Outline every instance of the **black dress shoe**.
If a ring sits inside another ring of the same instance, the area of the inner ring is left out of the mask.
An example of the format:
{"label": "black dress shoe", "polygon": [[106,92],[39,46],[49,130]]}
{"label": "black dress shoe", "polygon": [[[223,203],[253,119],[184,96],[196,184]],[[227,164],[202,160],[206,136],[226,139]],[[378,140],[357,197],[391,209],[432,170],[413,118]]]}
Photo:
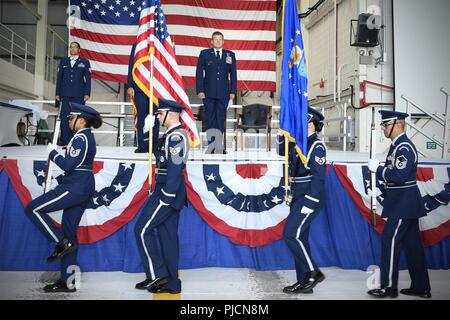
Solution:
{"label": "black dress shoe", "polygon": [[144,290],[148,289],[150,285],[152,282],[152,280],[150,279],[145,279],[144,281],[140,282],[135,285],[135,288],[140,290]]}
{"label": "black dress shoe", "polygon": [[150,291],[150,290],[154,290],[161,287],[165,284],[168,283],[169,279],[168,277],[160,277],[162,278],[157,278],[153,280],[148,280],[151,281],[147,284],[146,289]]}
{"label": "black dress shoe", "polygon": [[174,294],[178,294],[182,291],[176,290],[174,290],[169,288],[165,288],[161,286],[158,286],[158,287],[150,289],[148,291],[154,294],[160,294],[165,293]]}
{"label": "black dress shoe", "polygon": [[319,269],[314,271],[306,273],[304,279],[301,284],[301,287],[297,289],[299,293],[300,292],[304,292],[304,293],[311,289],[313,289],[317,284],[321,282],[325,279],[325,276]]}
{"label": "black dress shoe", "polygon": [[296,282],[296,283],[290,286],[284,287],[283,290],[284,293],[293,294],[300,293],[311,294],[313,293],[313,289],[311,289],[303,290],[302,282]]}
{"label": "black dress shoe", "polygon": [[51,263],[71,252],[75,251],[77,248],[77,244],[73,243],[69,240],[67,238],[63,238],[60,242],[57,243],[55,250],[52,254],[52,255],[47,258],[47,262]]}
{"label": "black dress shoe", "polygon": [[291,290],[297,286],[301,284],[301,282],[297,281],[299,282],[294,283],[293,285],[287,286],[283,288],[283,291],[287,290]]}
{"label": "black dress shoe", "polygon": [[76,291],[76,289],[74,285],[72,288],[68,288],[65,281],[59,280],[58,281],[52,284],[46,285],[43,290],[47,293],[55,293],[62,292],[71,293]]}
{"label": "black dress shoe", "polygon": [[402,294],[412,296],[417,296],[419,297],[428,299],[432,297],[431,292],[429,291],[422,291],[424,292],[415,291],[414,289],[410,288],[406,289],[401,289],[400,292]]}
{"label": "black dress shoe", "polygon": [[395,288],[387,287],[385,288],[373,289],[367,292],[370,295],[374,296],[378,298],[385,298],[387,297],[394,298],[398,296],[398,290]]}
{"label": "black dress shoe", "polygon": [[139,148],[135,150],[134,153],[146,153],[148,152],[144,149],[139,149]]}

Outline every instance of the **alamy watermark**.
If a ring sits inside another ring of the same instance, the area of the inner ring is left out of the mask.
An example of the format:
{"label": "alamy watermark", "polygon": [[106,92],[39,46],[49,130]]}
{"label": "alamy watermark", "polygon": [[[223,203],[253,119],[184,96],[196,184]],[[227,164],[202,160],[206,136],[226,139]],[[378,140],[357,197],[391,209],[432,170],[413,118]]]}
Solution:
{"label": "alamy watermark", "polygon": [[380,270],[379,266],[375,265],[371,265],[367,268],[366,273],[370,274],[366,281],[366,285],[369,290],[380,288]]}

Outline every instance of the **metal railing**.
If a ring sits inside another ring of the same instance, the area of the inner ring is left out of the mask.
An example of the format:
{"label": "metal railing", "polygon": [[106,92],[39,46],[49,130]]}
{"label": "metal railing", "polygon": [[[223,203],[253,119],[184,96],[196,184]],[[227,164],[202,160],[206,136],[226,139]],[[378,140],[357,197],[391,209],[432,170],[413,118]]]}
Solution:
{"label": "metal railing", "polygon": [[[327,126],[324,127],[320,135],[324,141],[330,143],[330,138],[337,138],[339,143],[341,146],[341,151],[347,151],[347,146],[349,142],[353,138],[352,135],[351,125],[354,124],[354,120],[352,116],[348,114],[348,109],[351,105],[349,100],[340,101],[334,102],[315,107],[324,115],[325,119],[324,121],[326,125],[337,122],[339,127],[338,133],[326,133],[328,130]],[[339,114],[337,117],[330,117],[328,116],[334,108],[338,110]],[[324,140],[328,137],[327,141]]]}
{"label": "metal railing", "polygon": [[[449,144],[450,134],[450,118],[448,102],[449,98],[449,94],[443,87],[439,90],[446,96],[445,109],[444,107],[445,112],[442,116],[442,114],[427,112],[425,108],[421,106],[410,98],[402,94],[401,97],[406,103],[406,113],[409,113],[410,104],[425,114],[426,117],[430,117],[428,122],[432,121],[442,127],[443,127],[443,133],[441,137],[435,134],[425,131],[424,126],[420,127],[410,121],[406,121],[407,125],[413,129],[418,133],[436,143],[442,149],[441,156],[443,160],[446,156],[448,152],[450,152]],[[422,155],[427,155],[422,152],[418,150]]]}
{"label": "metal railing", "polygon": [[[98,130],[92,130],[97,134],[116,134],[116,146],[124,146],[125,136],[128,135],[132,138],[134,138],[134,129],[127,129],[125,123],[126,119],[132,119],[134,115],[126,113],[126,108],[132,106],[130,102],[109,102],[89,101],[89,106],[108,106],[118,111],[112,113],[108,112],[101,112],[101,115],[104,120],[104,124],[110,126],[114,128],[114,130],[106,130],[102,129]],[[33,104],[54,106],[54,100],[29,100],[27,101]],[[49,112],[49,117],[54,118],[54,125],[59,112],[54,112]],[[46,130],[39,130],[39,132],[45,132],[52,133],[55,131],[52,129],[48,129]],[[117,125],[111,123],[106,119],[117,119]]]}
{"label": "metal railing", "polygon": [[[115,134],[116,138],[116,146],[124,146],[126,141],[134,141],[135,132],[133,122],[133,116],[131,112],[131,102],[111,102],[89,101],[88,104],[94,107],[102,107],[100,112],[104,120],[104,124],[113,128],[109,130],[102,127],[92,131],[96,134],[107,135]],[[323,106],[317,107],[325,116],[335,107],[339,112],[339,116],[335,117],[326,118],[326,124],[338,122],[339,128],[339,133],[325,133],[326,127],[321,134],[322,138],[338,138],[341,145],[340,149],[347,152],[347,147],[351,134],[350,125],[353,119],[348,113],[348,109],[350,105],[349,101],[344,101]],[[271,121],[271,127],[270,138],[275,140],[277,134],[280,122],[278,118],[280,106],[272,106],[273,117]],[[264,129],[260,132],[254,131],[243,133],[248,137],[255,139],[255,144],[256,148],[265,146],[259,143],[259,139],[264,139],[266,134]],[[243,105],[232,105],[228,107],[231,114],[234,111],[234,117],[227,116],[227,124],[233,124],[237,121],[235,116],[237,111],[242,109]],[[234,138],[239,134],[230,125],[227,129],[227,136],[232,138],[228,140],[232,144],[231,147],[234,148],[233,143],[237,143]],[[54,100],[29,100],[30,103],[34,104],[51,106],[54,104]],[[201,140],[206,139],[206,133],[201,131],[201,123],[198,127]],[[56,121],[57,112],[51,110],[48,115]],[[191,104],[194,115],[200,106],[200,104]],[[117,124],[110,123],[108,119],[117,119]],[[46,130],[40,130],[40,132],[46,132],[53,133],[51,128]],[[102,111],[109,107],[112,112]],[[202,142],[199,147],[202,148]]]}
{"label": "metal railing", "polygon": [[27,40],[16,33],[4,24],[0,23],[0,56],[5,60],[21,68],[30,73],[34,73],[35,61],[35,49],[31,42],[27,41]]}
{"label": "metal railing", "polygon": [[[12,64],[30,73],[34,74],[35,70],[35,46],[24,38],[5,25],[0,22],[0,57]],[[55,38],[61,39],[59,38],[61,37],[51,30],[49,34],[50,48],[50,52],[48,52],[45,58],[45,80],[54,83],[56,82],[57,64],[58,62],[54,59],[55,51]]]}
{"label": "metal railing", "polygon": [[[133,115],[131,112],[131,102],[111,102],[89,101],[89,105],[94,106],[108,106],[115,110],[114,112],[101,112],[105,124],[111,126],[113,130],[97,129],[92,131],[96,134],[116,134],[116,146],[124,146],[126,141],[134,141],[135,132],[133,123]],[[339,123],[339,133],[325,133],[326,128],[322,131],[321,136],[328,144],[331,138],[337,138],[340,144],[339,148],[343,151],[347,151],[347,146],[352,133],[350,129],[353,118],[347,113],[350,106],[350,101],[343,101],[317,107],[325,116],[335,107],[339,110],[339,116],[326,118],[325,123]],[[260,132],[245,132],[244,136],[254,138],[256,148],[265,147],[259,143],[259,139],[264,139],[266,134],[264,129]],[[276,116],[271,121],[271,126],[270,139],[276,139],[280,121]],[[29,102],[34,104],[49,105],[54,105],[54,100],[29,100]],[[227,136],[231,138],[235,138],[240,132],[235,131],[234,128],[228,127]],[[206,138],[206,133],[201,131],[201,125],[197,127],[202,141]],[[238,110],[242,109],[242,105],[230,105],[229,110]],[[273,115],[279,114],[280,106],[273,106],[272,111]],[[56,111],[49,111],[49,117],[54,118],[55,122],[58,114]],[[231,118],[227,117],[227,124],[232,124],[236,122],[236,118]],[[200,104],[192,104],[191,106],[194,112],[200,107]],[[117,119],[117,124],[108,123],[108,119]],[[53,133],[52,129],[46,130],[39,130],[39,132],[46,132]],[[236,143],[235,139],[229,139],[231,144]],[[202,148],[202,144],[200,144],[199,148]]]}

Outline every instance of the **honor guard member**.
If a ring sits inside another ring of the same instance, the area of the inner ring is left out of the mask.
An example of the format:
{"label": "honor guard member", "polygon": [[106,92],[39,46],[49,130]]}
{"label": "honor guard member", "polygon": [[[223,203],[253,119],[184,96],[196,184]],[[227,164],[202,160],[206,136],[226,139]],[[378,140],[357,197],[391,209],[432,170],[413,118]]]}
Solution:
{"label": "honor guard member", "polygon": [[217,31],[212,34],[211,44],[213,48],[201,50],[196,69],[196,91],[198,96],[203,102],[205,110],[205,124],[208,142],[208,146],[207,153],[224,153],[224,147],[222,144],[222,139],[215,141],[214,137],[208,129],[214,129],[218,130],[223,134],[225,127],[225,121],[228,103],[230,99],[234,99],[237,91],[237,73],[236,60],[234,52],[223,49],[224,41],[224,37],[221,32]]}
{"label": "honor guard member", "polygon": [[385,137],[391,139],[392,141],[384,166],[380,166],[378,162],[374,159],[369,160],[368,167],[371,172],[376,172],[377,179],[384,183],[385,188],[382,217],[387,218],[381,238],[382,244],[381,253],[380,282],[381,288],[370,290],[369,294],[381,298],[398,296],[397,286],[398,282],[400,249],[400,243],[403,247],[411,280],[410,288],[401,290],[401,294],[418,296],[424,298],[431,298],[429,279],[425,255],[421,239],[418,219],[426,215],[424,206],[416,180],[416,173],[418,161],[418,156],[416,148],[406,135],[405,130],[405,119],[409,114],[400,112],[381,110],[380,112],[382,119],[381,125],[383,128]]}
{"label": "honor guard member", "polygon": [[[128,80],[127,84],[128,86],[127,93],[129,96],[134,98],[134,102],[136,109],[136,125],[137,149],[133,152],[138,153],[147,153],[149,148],[148,135],[147,131],[144,130],[145,126],[144,126],[146,117],[149,115],[149,98],[145,92],[141,90],[141,89],[134,80],[132,72],[133,70],[136,45],[137,44],[133,44],[132,49],[130,54],[128,70]],[[157,143],[159,135],[159,122],[152,118],[152,123],[154,123],[153,130],[153,147],[157,146]],[[155,114],[157,109],[155,104],[153,104],[154,112]]]}
{"label": "honor guard member", "polygon": [[[326,147],[322,141],[318,138],[317,133],[322,130],[324,117],[321,113],[311,108],[308,108],[308,137],[307,144],[308,148],[307,159],[307,163],[303,164],[298,154],[294,143],[289,143],[289,171],[290,193],[286,200],[290,206],[290,212],[285,225],[283,233],[283,238],[294,257],[296,270],[297,280],[294,284],[284,288],[283,292],[291,294],[296,293],[313,293],[313,289],[317,284],[326,278],[312,259],[309,241],[309,233],[311,223],[325,204]],[[279,145],[279,154],[284,156],[284,139],[281,135],[282,142]]]}
{"label": "honor guard member", "polygon": [[[66,283],[72,272],[68,267],[77,265],[77,231],[80,220],[95,190],[94,176],[92,171],[94,158],[96,153],[96,145],[94,137],[91,131],[91,127],[97,128],[101,126],[102,120],[98,112],[89,106],[71,103],[71,110],[69,122],[69,126],[75,133],[70,141],[64,154],[60,154],[51,143],[46,147],[49,154],[49,159],[64,171],[63,175],[57,177],[58,186],[52,190],[32,200],[25,209],[26,214],[48,240],[57,243],[54,252],[47,258],[47,262],[54,262],[61,257],[60,278],[57,282],[44,287],[44,292],[76,292],[74,282]],[[47,213],[63,210],[61,229],[57,228]]]}
{"label": "honor guard member", "polygon": [[[147,279],[135,285],[137,289],[146,289],[153,293],[181,293],[181,282],[178,276],[179,248],[178,239],[178,233],[179,212],[186,202],[186,190],[184,174],[188,152],[188,139],[180,123],[180,113],[184,107],[174,101],[159,99],[159,105],[158,118],[162,126],[167,128],[165,134],[161,137],[155,155],[157,165],[154,191],[142,209],[141,214],[135,226],[135,236]],[[161,248],[158,248],[158,241]]]}
{"label": "honor guard member", "polygon": [[74,133],[69,127],[68,120],[70,109],[69,103],[74,102],[80,104],[84,104],[90,98],[91,86],[91,69],[89,61],[86,59],[79,57],[80,45],[78,42],[71,42],[70,47],[70,56],[61,59],[58,68],[56,84],[56,94],[55,99],[60,102],[61,135],[59,144],[66,147]]}

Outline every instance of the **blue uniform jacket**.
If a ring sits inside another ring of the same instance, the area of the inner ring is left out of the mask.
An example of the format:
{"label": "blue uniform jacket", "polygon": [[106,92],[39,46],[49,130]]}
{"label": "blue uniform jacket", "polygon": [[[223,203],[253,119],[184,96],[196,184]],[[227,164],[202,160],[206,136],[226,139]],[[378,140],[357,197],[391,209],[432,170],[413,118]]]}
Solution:
{"label": "blue uniform jacket", "polygon": [[132,47],[129,59],[128,72],[127,86],[132,88],[136,91],[142,92],[142,91],[139,87],[134,81],[132,74],[132,71],[134,63],[134,59],[136,44],[133,44]]}
{"label": "blue uniform jacket", "polygon": [[237,71],[235,54],[231,51],[222,49],[222,56],[220,60],[216,58],[216,54],[214,48],[209,48],[201,51],[198,61],[196,71],[196,88],[197,94],[204,91],[206,98],[225,99],[229,99],[230,93],[236,94],[237,90]]}
{"label": "blue uniform jacket", "polygon": [[79,57],[76,61],[72,69],[70,62],[70,57],[66,57],[61,60],[58,67],[58,71],[56,85],[56,96],[67,97],[83,97],[86,95],[90,96],[91,90],[91,69],[89,61],[86,59]]}
{"label": "blue uniform jacket", "polygon": [[55,150],[52,151],[49,156],[54,163],[64,171],[64,175],[57,178],[59,185],[65,185],[76,192],[89,191],[92,195],[95,190],[95,185],[92,171],[94,159],[96,154],[96,145],[95,140],[90,128],[85,128],[76,132],[72,139],[70,141],[64,155],[60,154]]}
{"label": "blue uniform jacket", "polygon": [[426,215],[424,206],[416,180],[416,173],[418,161],[418,157],[416,149],[414,145],[405,134],[402,134],[392,143],[387,156],[386,161],[384,166],[379,166],[376,172],[376,177],[385,184],[385,191],[383,195],[384,196],[382,217],[398,219],[415,219]]}
{"label": "blue uniform jacket", "polygon": [[156,153],[156,166],[157,164],[155,190],[152,196],[158,197],[163,203],[171,206],[176,209],[181,209],[185,204],[187,199],[184,173],[186,165],[186,161],[188,154],[188,140],[185,132],[180,124],[170,129],[160,138],[157,152]]}
{"label": "blue uniform jacket", "polygon": [[[308,137],[308,141],[307,164],[305,165],[302,163],[293,143],[289,143],[289,170],[290,184],[293,192],[294,200],[304,196],[303,205],[313,210],[319,209],[325,205],[326,198],[325,191],[326,159],[326,147],[322,141],[318,137],[316,132]],[[284,156],[284,136],[279,136],[280,141],[279,145],[278,154]]]}

